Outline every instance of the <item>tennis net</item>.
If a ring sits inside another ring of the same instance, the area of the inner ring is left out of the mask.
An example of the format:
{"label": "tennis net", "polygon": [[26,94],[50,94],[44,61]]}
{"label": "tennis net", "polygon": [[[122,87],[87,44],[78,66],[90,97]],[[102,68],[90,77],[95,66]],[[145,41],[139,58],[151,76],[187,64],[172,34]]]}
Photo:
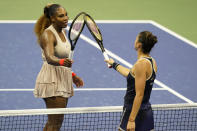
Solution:
{"label": "tennis net", "polygon": [[[0,131],[42,131],[47,120],[47,114],[64,114],[64,121],[62,126],[61,131],[117,131],[121,116],[122,112],[122,106],[113,106],[111,107],[91,107],[73,108],[49,109],[13,110],[0,110]],[[197,131],[197,104],[163,104],[159,105],[152,105],[153,110],[154,114],[154,119],[155,131]]]}

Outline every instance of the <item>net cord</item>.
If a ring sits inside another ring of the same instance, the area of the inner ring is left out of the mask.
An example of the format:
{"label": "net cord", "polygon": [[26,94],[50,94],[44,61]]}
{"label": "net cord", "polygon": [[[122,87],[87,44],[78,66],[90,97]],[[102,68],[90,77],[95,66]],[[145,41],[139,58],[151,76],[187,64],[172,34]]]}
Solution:
{"label": "net cord", "polygon": [[[34,109],[16,110],[0,110],[0,116],[18,116],[31,115],[35,115],[52,114],[63,114],[80,113],[88,113],[105,112],[122,112],[123,107],[121,106],[105,106],[101,107],[89,107],[71,108],[64,108],[46,109]],[[184,103],[180,104],[164,104],[152,105],[152,109],[155,110],[163,110],[180,109],[184,109],[197,108],[197,103],[191,104],[187,103]]]}

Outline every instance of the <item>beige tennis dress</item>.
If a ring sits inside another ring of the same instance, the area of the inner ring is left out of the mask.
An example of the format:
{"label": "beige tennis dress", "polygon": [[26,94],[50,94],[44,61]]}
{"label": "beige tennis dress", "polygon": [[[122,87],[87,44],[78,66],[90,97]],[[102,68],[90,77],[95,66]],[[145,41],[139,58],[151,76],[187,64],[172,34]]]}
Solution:
{"label": "beige tennis dress", "polygon": [[[41,69],[37,77],[34,92],[34,96],[40,98],[45,98],[55,96],[60,96],[68,98],[69,97],[73,96],[72,73],[71,68],[69,68],[62,66],[56,66],[48,64],[44,55],[44,53],[42,49],[42,54],[43,64]],[[66,39],[66,42],[62,42],[62,41],[56,31],[52,25],[48,27],[47,30],[51,30],[54,34],[56,38],[57,42],[57,44],[55,47],[55,56],[61,59],[61,58],[65,58],[68,57],[71,49],[71,46],[66,36],[64,30],[63,33]]]}

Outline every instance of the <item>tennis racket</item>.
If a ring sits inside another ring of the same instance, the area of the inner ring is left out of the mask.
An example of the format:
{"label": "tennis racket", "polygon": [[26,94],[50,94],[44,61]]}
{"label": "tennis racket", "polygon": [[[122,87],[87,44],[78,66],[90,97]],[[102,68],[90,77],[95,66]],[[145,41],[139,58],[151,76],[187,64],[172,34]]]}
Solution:
{"label": "tennis racket", "polygon": [[[105,60],[109,60],[109,58],[107,54],[103,45],[103,40],[102,35],[97,25],[94,20],[90,15],[86,14],[84,17],[85,22],[89,30],[94,38],[98,44],[103,54]],[[110,69],[111,67],[111,65],[107,64]]]}
{"label": "tennis racket", "polygon": [[86,14],[87,13],[82,12],[78,14],[74,19],[71,24],[70,29],[69,27],[68,37],[70,41],[71,47],[71,51],[69,57],[71,59],[73,58],[74,50],[78,39],[83,29],[85,24],[84,17]]}

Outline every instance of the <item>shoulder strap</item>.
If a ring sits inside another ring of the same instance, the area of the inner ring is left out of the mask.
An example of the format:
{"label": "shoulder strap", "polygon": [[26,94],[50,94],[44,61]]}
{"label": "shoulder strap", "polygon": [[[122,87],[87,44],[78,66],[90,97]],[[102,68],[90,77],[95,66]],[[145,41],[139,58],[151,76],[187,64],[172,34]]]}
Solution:
{"label": "shoulder strap", "polygon": [[153,71],[154,70],[152,57],[143,57],[140,59],[145,59],[149,61],[150,61]]}
{"label": "shoulder strap", "polygon": [[51,31],[52,31],[55,36],[58,42],[59,41],[61,40],[58,34],[52,25],[51,25],[47,28]]}
{"label": "shoulder strap", "polygon": [[147,58],[149,57],[142,57],[142,59],[144,59],[148,60],[151,64],[152,70],[152,74],[149,78],[149,80],[152,76],[154,72],[155,74],[155,70],[153,64],[153,59],[152,61],[153,58],[151,57]]}

